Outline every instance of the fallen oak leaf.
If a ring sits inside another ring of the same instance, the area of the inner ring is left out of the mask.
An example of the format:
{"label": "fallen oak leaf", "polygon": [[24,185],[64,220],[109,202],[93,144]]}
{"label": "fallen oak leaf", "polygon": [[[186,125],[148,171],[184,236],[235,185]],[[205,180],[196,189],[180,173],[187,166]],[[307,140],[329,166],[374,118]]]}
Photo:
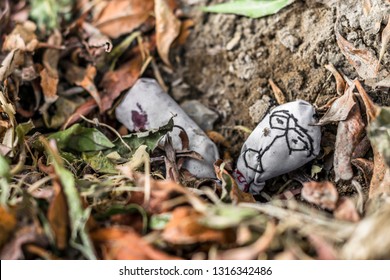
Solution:
{"label": "fallen oak leaf", "polygon": [[181,23],[176,17],[165,0],[155,0],[155,5],[154,9],[156,18],[156,39],[157,49],[160,56],[163,61],[166,65],[171,66],[169,59],[169,51],[172,44],[180,33]]}
{"label": "fallen oak leaf", "polygon": [[330,210],[334,210],[338,199],[338,193],[336,188],[333,183],[328,181],[320,182],[310,181],[303,183],[303,187],[301,193],[302,198],[309,202],[317,205],[322,208]]}

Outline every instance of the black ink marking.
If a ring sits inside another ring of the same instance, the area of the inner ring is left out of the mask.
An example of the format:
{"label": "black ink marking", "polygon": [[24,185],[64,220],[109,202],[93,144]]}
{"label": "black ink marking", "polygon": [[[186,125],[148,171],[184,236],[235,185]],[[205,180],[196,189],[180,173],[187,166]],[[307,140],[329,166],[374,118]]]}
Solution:
{"label": "black ink marking", "polygon": [[[307,157],[314,155],[313,141],[312,137],[308,134],[308,130],[299,125],[297,118],[287,110],[280,110],[272,113],[269,118],[269,124],[270,126],[269,131],[274,130],[274,138],[270,144],[264,148],[257,150],[249,148],[244,151],[244,161],[247,168],[256,172],[257,173],[262,173],[264,172],[262,159],[264,155],[274,144],[279,138],[284,138],[289,151],[289,156],[294,152],[307,151]],[[256,158],[256,166],[251,166],[248,160],[254,157]]]}

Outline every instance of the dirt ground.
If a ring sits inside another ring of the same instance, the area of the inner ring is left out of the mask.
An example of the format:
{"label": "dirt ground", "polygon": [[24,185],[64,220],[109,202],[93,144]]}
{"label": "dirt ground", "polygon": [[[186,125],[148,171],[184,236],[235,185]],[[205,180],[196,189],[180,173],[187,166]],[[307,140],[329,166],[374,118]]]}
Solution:
{"label": "dirt ground", "polygon": [[[254,19],[233,15],[203,13],[197,8],[201,5],[210,5],[224,1],[186,0],[183,6],[183,12],[188,14],[194,19],[195,25],[187,42],[181,49],[174,51],[175,71],[171,78],[175,85],[172,95],[179,101],[194,99],[200,100],[206,106],[218,113],[219,119],[214,128],[232,142],[232,159],[236,158],[247,135],[233,128],[240,125],[253,129],[269,109],[277,103],[268,81],[271,78],[283,92],[287,101],[303,99],[312,103],[317,108],[320,115],[324,112],[323,108],[333,97],[337,96],[335,80],[330,72],[325,69],[325,65],[332,64],[349,79],[359,78],[357,73],[341,52],[336,41],[335,29],[356,47],[368,49],[378,57],[380,49],[381,32],[387,22],[386,18],[390,10],[390,2],[383,0],[371,1],[372,8],[369,14],[365,14],[364,5],[358,0],[336,1],[321,1],[317,0],[297,1],[275,15],[259,19]],[[388,89],[365,87],[375,102],[381,105],[390,105]],[[382,61],[382,70],[390,71],[390,56],[388,51]],[[335,127],[328,125],[322,131],[334,140]]]}

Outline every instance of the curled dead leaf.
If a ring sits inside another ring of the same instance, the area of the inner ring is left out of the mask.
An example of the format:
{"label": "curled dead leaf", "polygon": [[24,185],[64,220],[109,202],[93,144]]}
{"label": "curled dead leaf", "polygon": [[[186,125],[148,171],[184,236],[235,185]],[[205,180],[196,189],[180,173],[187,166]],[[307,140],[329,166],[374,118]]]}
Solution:
{"label": "curled dead leaf", "polygon": [[374,164],[373,162],[363,158],[355,158],[351,160],[351,163],[361,171],[365,180],[367,186],[369,186],[373,174]]}
{"label": "curled dead leaf", "polygon": [[328,181],[320,182],[311,181],[309,182],[304,182],[303,187],[301,193],[302,197],[309,202],[317,205],[322,208],[330,210],[334,210],[338,199],[338,193],[336,188],[333,183]]}
{"label": "curled dead leaf", "polygon": [[16,219],[14,215],[7,210],[2,207],[0,207],[0,249],[3,246],[10,236],[11,234],[14,230],[16,226]]}
{"label": "curled dead leaf", "polygon": [[172,44],[180,33],[181,22],[176,18],[171,9],[165,0],[155,0],[155,5],[156,27],[156,39],[157,49],[160,56],[166,65],[170,66],[169,55],[169,51]]}
{"label": "curled dead leaf", "polygon": [[333,64],[327,64],[329,65],[325,65],[325,68],[330,71],[333,75],[335,77],[336,81],[337,94],[340,96],[344,94],[346,86],[345,80],[344,79],[334,66]]}
{"label": "curled dead leaf", "polygon": [[325,114],[318,122],[317,124],[319,125],[323,125],[327,124],[331,122],[344,121],[347,119],[349,114],[352,109],[356,104],[355,100],[354,99],[354,92],[353,94],[354,87],[349,87],[342,96],[336,99],[333,103],[330,108]]}

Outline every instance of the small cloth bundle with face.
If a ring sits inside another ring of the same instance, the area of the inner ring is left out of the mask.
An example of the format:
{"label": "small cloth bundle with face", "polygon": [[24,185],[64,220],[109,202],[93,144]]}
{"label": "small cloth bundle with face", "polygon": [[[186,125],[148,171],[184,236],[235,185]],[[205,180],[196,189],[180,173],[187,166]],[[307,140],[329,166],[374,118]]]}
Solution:
{"label": "small cloth bundle with face", "polygon": [[313,126],[316,121],[315,116],[315,110],[313,106],[307,102],[299,100],[278,106],[269,112],[250,135],[242,147],[240,156],[237,163],[236,178],[240,186],[244,191],[248,191],[253,194],[258,194],[263,188],[266,180],[294,170],[302,166],[313,159],[320,153],[321,130],[319,126]]}

